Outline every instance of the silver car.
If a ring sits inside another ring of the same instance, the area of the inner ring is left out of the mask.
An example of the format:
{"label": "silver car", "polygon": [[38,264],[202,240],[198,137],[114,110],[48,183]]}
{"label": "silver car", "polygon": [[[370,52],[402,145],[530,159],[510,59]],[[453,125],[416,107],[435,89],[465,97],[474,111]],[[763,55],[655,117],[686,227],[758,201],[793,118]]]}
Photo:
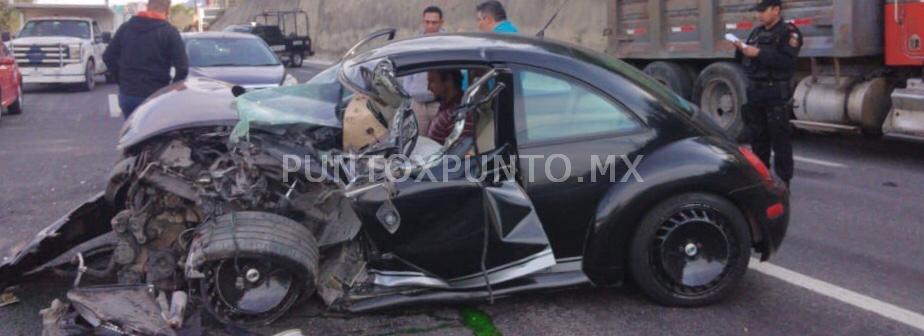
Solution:
{"label": "silver car", "polygon": [[190,76],[211,78],[242,86],[247,89],[259,89],[297,84],[297,79],[286,71],[284,66],[263,40],[254,35],[241,33],[225,32],[203,32],[201,33],[184,33],[183,37],[190,62]]}

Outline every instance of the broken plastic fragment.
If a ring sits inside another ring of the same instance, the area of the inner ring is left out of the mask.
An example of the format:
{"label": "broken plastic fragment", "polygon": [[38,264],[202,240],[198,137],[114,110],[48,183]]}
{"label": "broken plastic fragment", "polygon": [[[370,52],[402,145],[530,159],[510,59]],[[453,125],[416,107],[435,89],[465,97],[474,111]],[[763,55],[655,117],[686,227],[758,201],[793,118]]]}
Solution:
{"label": "broken plastic fragment", "polygon": [[20,301],[12,292],[8,291],[1,294],[0,295],[0,308],[8,306],[17,303],[21,302]]}

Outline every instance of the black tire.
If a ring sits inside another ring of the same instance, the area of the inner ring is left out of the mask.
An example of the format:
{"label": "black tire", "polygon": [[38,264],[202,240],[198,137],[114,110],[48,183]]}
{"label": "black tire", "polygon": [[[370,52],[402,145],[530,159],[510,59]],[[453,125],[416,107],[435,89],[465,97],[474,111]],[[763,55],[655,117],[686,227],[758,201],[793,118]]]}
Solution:
{"label": "black tire", "polygon": [[87,92],[92,91],[95,87],[96,83],[95,82],[95,74],[96,70],[95,63],[92,59],[88,61],[85,71],[84,83],[80,84],[80,90]]}
{"label": "black tire", "polygon": [[[201,281],[201,293],[206,301],[210,312],[218,319],[224,322],[248,325],[269,323],[281,316],[297,301],[300,296],[310,295],[315,291],[319,269],[319,253],[318,244],[312,232],[305,226],[291,219],[271,213],[253,212],[238,212],[225,215],[200,225],[192,242],[187,260],[194,268],[203,272],[207,278]],[[293,285],[274,308],[252,314],[237,312],[232,313],[228,306],[219,301],[210,301],[214,296],[214,289],[219,287],[217,269],[226,262],[236,267],[248,261],[273,263],[274,269],[272,273],[283,271],[293,275]]]}
{"label": "black tire", "polygon": [[8,114],[13,115],[18,115],[23,113],[24,109],[24,97],[21,82],[18,88],[18,95],[17,100],[12,103],[8,108]]}
{"label": "black tire", "polygon": [[747,90],[748,80],[741,65],[729,62],[717,62],[706,67],[700,74],[694,87],[693,94],[694,102],[700,106],[704,112],[713,117],[717,124],[721,127],[734,139],[742,140],[745,136],[745,125],[741,110],[742,106],[747,102]]}
{"label": "black tire", "polygon": [[[676,196],[662,202],[649,211],[634,234],[630,249],[630,272],[636,284],[654,301],[664,306],[691,307],[708,305],[719,301],[731,293],[746,271],[750,256],[751,234],[744,216],[733,204],[723,198],[708,194],[695,193]],[[689,267],[689,261],[699,262],[698,273],[684,273],[683,267]],[[723,254],[726,258],[725,263],[715,263]],[[702,262],[712,263],[703,267]]]}
{"label": "black tire", "polygon": [[647,65],[643,70],[644,72],[657,81],[661,83],[682,97],[689,100],[692,94],[695,77],[691,76],[690,71],[682,65],[675,62],[657,61]]}
{"label": "black tire", "polygon": [[296,51],[291,53],[289,58],[290,62],[290,67],[295,68],[300,68],[303,66],[304,60],[304,53],[300,51]]}

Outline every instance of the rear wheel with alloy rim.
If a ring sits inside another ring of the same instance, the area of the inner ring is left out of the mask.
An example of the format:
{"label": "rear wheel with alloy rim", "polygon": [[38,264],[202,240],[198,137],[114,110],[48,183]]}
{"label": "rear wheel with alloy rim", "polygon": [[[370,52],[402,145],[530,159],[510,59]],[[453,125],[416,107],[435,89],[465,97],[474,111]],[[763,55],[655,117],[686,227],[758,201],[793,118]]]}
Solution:
{"label": "rear wheel with alloy rim", "polygon": [[659,204],[647,214],[633,237],[630,254],[630,270],[637,285],[653,300],[663,305],[687,307],[707,305],[719,301],[730,293],[746,271],[750,256],[750,230],[744,217],[736,207],[725,199],[710,194],[687,194],[671,198]]}

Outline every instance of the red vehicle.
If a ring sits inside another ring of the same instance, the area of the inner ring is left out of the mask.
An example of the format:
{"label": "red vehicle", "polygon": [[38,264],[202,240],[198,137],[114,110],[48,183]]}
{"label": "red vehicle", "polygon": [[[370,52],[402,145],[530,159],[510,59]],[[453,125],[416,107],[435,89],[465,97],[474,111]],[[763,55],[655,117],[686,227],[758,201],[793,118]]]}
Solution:
{"label": "red vehicle", "polygon": [[23,101],[22,78],[19,68],[14,57],[5,45],[0,44],[0,105],[2,105],[2,114],[19,114],[23,112]]}

